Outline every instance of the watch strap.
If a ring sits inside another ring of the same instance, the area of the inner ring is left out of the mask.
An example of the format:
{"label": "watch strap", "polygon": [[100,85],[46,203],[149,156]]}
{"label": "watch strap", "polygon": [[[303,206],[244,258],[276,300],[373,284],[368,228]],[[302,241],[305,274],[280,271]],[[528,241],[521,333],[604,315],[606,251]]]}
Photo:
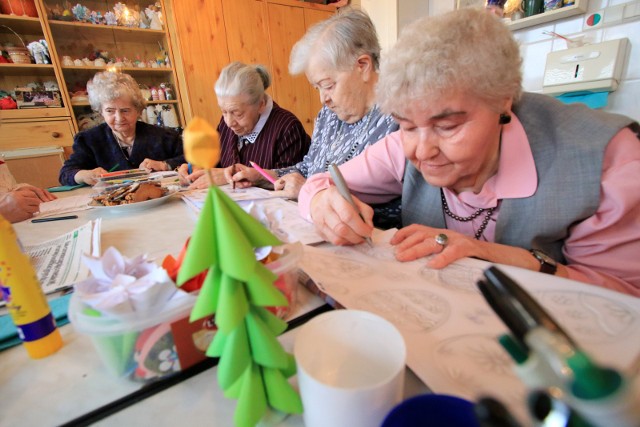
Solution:
{"label": "watch strap", "polygon": [[540,263],[540,267],[539,272],[554,275],[557,270],[557,264],[555,260],[554,260],[541,250],[537,249],[530,249],[529,251]]}

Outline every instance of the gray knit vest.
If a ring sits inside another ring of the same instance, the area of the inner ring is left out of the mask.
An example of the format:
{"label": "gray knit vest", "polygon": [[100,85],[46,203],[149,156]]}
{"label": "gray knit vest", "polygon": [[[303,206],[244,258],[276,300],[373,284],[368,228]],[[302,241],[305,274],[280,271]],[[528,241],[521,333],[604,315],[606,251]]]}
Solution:
{"label": "gray knit vest", "polygon": [[[538,187],[532,197],[502,200],[496,225],[495,242],[527,249],[532,248],[541,249],[557,260],[564,263],[562,248],[572,226],[593,215],[600,203],[600,183],[604,150],[615,134],[633,122],[630,118],[589,109],[581,104],[565,105],[548,96],[530,93],[525,93],[513,110],[523,126],[531,147],[538,176]],[[402,216],[404,225],[416,223],[438,228],[446,228],[439,187],[430,186],[415,167],[408,162],[403,181]]]}

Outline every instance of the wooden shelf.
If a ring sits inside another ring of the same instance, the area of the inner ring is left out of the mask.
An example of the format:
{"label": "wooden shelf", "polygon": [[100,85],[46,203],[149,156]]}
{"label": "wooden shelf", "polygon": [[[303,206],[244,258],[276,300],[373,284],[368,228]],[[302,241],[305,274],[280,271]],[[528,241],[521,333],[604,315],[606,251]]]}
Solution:
{"label": "wooden shelf", "polygon": [[[150,68],[148,67],[143,68],[139,67],[117,67],[117,70],[131,74],[142,73],[140,74],[156,73],[161,74],[166,73],[170,73],[174,70],[169,67]],[[99,71],[104,71],[109,69],[113,66],[63,66],[62,69],[64,71],[85,71],[94,74]]]}
{"label": "wooden shelf", "polygon": [[82,28],[82,30],[101,31],[115,31],[128,33],[145,34],[155,34],[161,36],[165,36],[165,30],[160,30],[148,29],[136,27],[128,27],[116,25],[102,25],[70,21],[48,20],[50,27],[65,28]]}
{"label": "wooden shelf", "polygon": [[50,64],[31,64],[9,63],[0,63],[0,72],[4,75],[8,75],[19,76],[23,75],[44,76],[55,76],[54,67]]}
{"label": "wooden shelf", "polygon": [[516,30],[524,28],[543,24],[560,19],[580,14],[585,13],[587,9],[587,0],[576,0],[574,5],[562,7],[562,8],[542,13],[513,21],[507,21],[507,24],[511,30]]}
{"label": "wooden shelf", "polygon": [[[11,15],[0,14],[0,24],[8,26],[14,31],[19,34],[36,34],[34,33],[42,34],[42,27],[39,19],[25,16]],[[4,34],[5,33],[13,34],[11,31],[4,27],[0,26],[0,33]]]}
{"label": "wooden shelf", "polygon": [[[147,105],[166,104],[178,104],[178,100],[161,100],[157,101],[146,101]],[[71,103],[72,107],[85,107],[90,106],[90,103],[87,101],[73,102],[73,98]]]}
{"label": "wooden shelf", "polygon": [[28,119],[39,118],[37,119],[45,118],[64,117],[69,118],[68,110],[64,108],[34,108],[30,109],[0,110],[0,117],[4,120]]}

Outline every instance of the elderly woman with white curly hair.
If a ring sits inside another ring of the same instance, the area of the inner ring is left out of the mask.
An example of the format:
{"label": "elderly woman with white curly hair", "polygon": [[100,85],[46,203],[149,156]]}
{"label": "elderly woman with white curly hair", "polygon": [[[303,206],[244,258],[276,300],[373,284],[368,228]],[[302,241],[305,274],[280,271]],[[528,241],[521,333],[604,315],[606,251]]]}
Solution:
{"label": "elderly woman with white curly hair", "polygon": [[[266,171],[276,182],[274,186],[283,196],[295,199],[303,183],[312,175],[327,171],[329,164],[341,164],[357,156],[367,147],[399,128],[392,117],[381,112],[375,100],[375,86],[378,81],[379,58],[381,49],[373,23],[365,12],[353,9],[343,9],[335,15],[314,25],[294,46],[290,56],[289,71],[294,75],[304,73],[311,84],[318,92],[323,106],[316,118],[309,151],[301,161],[290,167],[273,168]],[[265,184],[266,180],[255,169],[239,165],[225,170],[226,178],[241,187]],[[376,224],[387,229],[390,224],[395,224],[399,216],[398,207],[400,203],[399,198],[376,208]]]}
{"label": "elderly woman with white curly hair", "polygon": [[96,183],[99,175],[111,171],[139,168],[155,171],[172,170],[184,162],[182,139],[178,133],[170,129],[153,126],[138,120],[146,103],[137,83],[130,75],[122,73],[101,72],[96,74],[87,86],[90,104],[94,111],[99,112],[104,119],[105,123],[79,133],[74,137],[73,153],[63,166],[59,175],[59,181],[64,185],[84,184],[92,185]]}
{"label": "elderly woman with white curly hair", "polygon": [[509,29],[494,16],[481,10],[466,9],[439,16],[421,19],[408,26],[390,52],[383,58],[377,95],[382,110],[393,115],[401,129],[365,150],[363,154],[340,167],[365,221],[343,198],[325,173],[310,178],[300,192],[299,203],[302,215],[312,218],[318,229],[335,244],[356,244],[372,233],[372,210],[366,203],[379,203],[402,194],[402,218],[405,226],[391,240],[397,260],[409,261],[432,255],[426,265],[439,269],[463,257],[473,257],[568,278],[640,296],[640,272],[637,259],[640,252],[640,168],[639,125],[629,117],[590,110],[586,106],[566,105],[546,95],[521,92],[520,50]]}

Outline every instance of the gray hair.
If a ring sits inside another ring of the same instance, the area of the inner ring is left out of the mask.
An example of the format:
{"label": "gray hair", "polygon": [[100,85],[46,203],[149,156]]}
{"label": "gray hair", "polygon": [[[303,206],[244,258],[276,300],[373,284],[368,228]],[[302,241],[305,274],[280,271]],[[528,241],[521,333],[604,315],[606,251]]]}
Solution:
{"label": "gray hair", "polygon": [[121,98],[129,98],[138,112],[140,112],[146,107],[146,101],[143,96],[138,84],[130,75],[124,73],[104,71],[96,73],[94,77],[87,83],[87,89],[90,105],[94,111],[100,112],[104,103]]}
{"label": "gray hair", "polygon": [[370,56],[375,70],[379,69],[380,46],[375,28],[370,18],[364,11],[353,9],[342,9],[337,14],[312,26],[302,38],[294,45],[290,56],[289,69],[290,74],[297,75],[305,72],[313,55],[321,55],[326,64],[339,71],[348,70],[352,68],[356,59],[363,54]]}
{"label": "gray hair", "polygon": [[515,102],[520,98],[522,91],[521,57],[518,45],[509,29],[495,16],[482,9],[465,8],[439,16],[422,18],[408,25],[401,34],[396,44],[383,59],[377,89],[378,104],[386,114],[399,113],[409,100],[428,100],[458,89],[481,99],[497,110],[505,98],[510,98]]}
{"label": "gray hair", "polygon": [[250,104],[255,104],[264,98],[266,89],[271,85],[271,77],[266,67],[260,64],[254,65],[249,65],[239,62],[233,62],[224,67],[215,85],[214,89],[217,97],[225,97],[238,96],[244,94],[248,95]]}

